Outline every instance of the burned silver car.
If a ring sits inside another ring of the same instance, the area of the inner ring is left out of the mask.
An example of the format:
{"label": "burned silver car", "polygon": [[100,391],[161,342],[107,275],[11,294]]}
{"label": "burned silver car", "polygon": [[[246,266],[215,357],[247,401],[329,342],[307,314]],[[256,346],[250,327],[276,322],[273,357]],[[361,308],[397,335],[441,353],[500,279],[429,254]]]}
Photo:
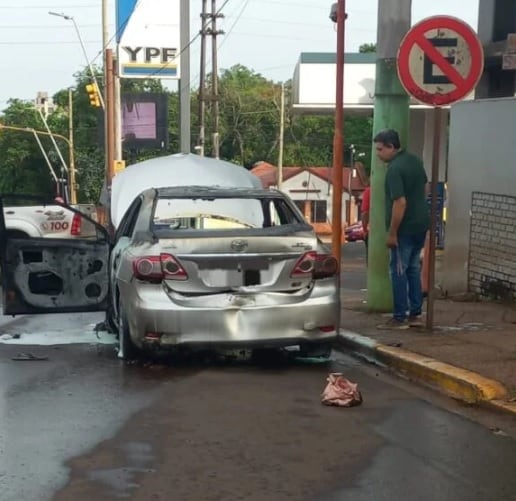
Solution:
{"label": "burned silver car", "polygon": [[339,267],[337,261],[320,242],[293,202],[282,192],[251,188],[229,188],[197,186],[147,189],[135,198],[120,220],[113,243],[105,236],[93,241],[48,242],[41,239],[6,239],[2,246],[2,256],[6,271],[4,278],[4,314],[109,310],[110,319],[119,332],[122,357],[131,358],[141,350],[155,348],[253,347],[257,348],[299,346],[309,355],[326,354],[337,333],[339,320]]}

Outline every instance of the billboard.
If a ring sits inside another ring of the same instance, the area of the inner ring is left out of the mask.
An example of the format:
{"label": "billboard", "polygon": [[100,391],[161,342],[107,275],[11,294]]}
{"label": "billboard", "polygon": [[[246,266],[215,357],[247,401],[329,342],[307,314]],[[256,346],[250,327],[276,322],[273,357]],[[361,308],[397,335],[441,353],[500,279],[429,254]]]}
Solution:
{"label": "billboard", "polygon": [[117,52],[119,76],[123,78],[139,78],[180,79],[180,0],[116,0],[116,24]]}
{"label": "billboard", "polygon": [[139,94],[122,94],[121,114],[122,143],[124,148],[166,148],[168,144],[168,94],[143,93]]}
{"label": "billboard", "polygon": [[[162,93],[121,93],[121,133],[123,150],[137,150],[144,148],[166,149],[168,145],[168,94]],[[100,144],[104,144],[104,113],[99,113],[98,139]]]}

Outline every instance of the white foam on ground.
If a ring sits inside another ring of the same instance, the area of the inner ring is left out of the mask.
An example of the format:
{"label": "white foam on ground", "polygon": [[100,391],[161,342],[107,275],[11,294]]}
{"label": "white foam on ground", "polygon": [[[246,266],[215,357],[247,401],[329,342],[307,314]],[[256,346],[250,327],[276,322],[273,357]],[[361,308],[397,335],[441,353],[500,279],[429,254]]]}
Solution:
{"label": "white foam on ground", "polygon": [[18,345],[43,345],[47,346],[52,345],[85,344],[92,344],[113,345],[119,343],[116,336],[105,331],[98,331],[98,334],[94,329],[94,325],[77,329],[56,330],[33,333],[6,334],[0,335],[0,343]]}

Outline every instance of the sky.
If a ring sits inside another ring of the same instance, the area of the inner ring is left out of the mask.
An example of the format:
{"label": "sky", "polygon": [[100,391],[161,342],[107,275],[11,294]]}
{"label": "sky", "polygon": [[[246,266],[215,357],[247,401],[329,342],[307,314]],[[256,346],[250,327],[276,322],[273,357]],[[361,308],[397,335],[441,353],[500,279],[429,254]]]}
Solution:
{"label": "sky", "polygon": [[[72,22],[49,15],[47,11],[58,11],[74,17],[85,45],[89,61],[100,64],[102,60],[101,0],[17,0],[0,0],[0,73],[1,77],[0,96],[0,109],[4,109],[10,97],[33,101],[38,91],[46,91],[51,95],[74,84],[74,73],[84,68],[87,64]],[[336,36],[334,26],[329,17],[332,0],[229,0],[223,11],[225,17],[219,23],[225,34],[219,36],[219,68],[228,68],[236,64],[243,64],[273,81],[285,81],[292,77],[300,52],[335,52]],[[355,52],[361,44],[376,42],[377,6],[378,0],[347,0],[346,52]],[[433,15],[450,15],[460,18],[476,29],[478,16],[478,0],[412,0],[412,23]],[[198,82],[200,55],[198,36],[191,46],[191,86],[196,87]],[[201,0],[191,0],[191,37],[195,38],[200,28]],[[114,35],[115,1],[108,0],[110,36]],[[208,71],[210,71],[210,44],[208,43]],[[223,0],[217,0],[217,6],[222,6]]]}

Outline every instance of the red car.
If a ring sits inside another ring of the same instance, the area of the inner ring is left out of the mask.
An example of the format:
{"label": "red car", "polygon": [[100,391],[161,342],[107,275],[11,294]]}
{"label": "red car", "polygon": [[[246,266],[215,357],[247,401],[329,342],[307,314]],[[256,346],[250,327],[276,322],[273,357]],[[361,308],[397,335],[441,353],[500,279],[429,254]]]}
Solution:
{"label": "red car", "polygon": [[364,233],[363,226],[361,220],[359,222],[352,224],[345,229],[345,234],[347,242],[364,241]]}

